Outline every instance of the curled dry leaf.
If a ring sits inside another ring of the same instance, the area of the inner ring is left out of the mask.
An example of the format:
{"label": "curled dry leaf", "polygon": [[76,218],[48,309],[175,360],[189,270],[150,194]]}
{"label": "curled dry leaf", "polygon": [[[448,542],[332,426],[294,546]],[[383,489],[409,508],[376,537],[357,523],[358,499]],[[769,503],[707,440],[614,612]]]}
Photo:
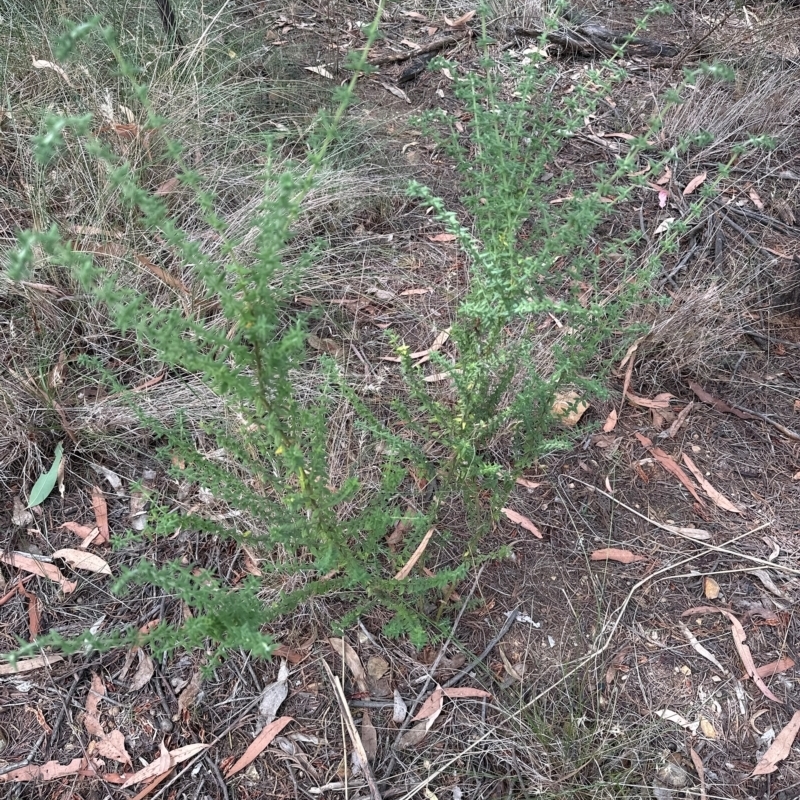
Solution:
{"label": "curled dry leaf", "polygon": [[429,241],[436,242],[452,242],[457,238],[455,234],[445,233],[442,233],[427,237]]}
{"label": "curled dry leaf", "polygon": [[575,427],[589,407],[588,403],[582,399],[577,391],[558,392],[551,408],[552,414],[564,425],[568,427]]}
{"label": "curled dry leaf", "polygon": [[129,691],[137,691],[143,688],[150,680],[154,674],[155,668],[153,660],[141,647],[135,648],[138,659],[138,666],[129,684]]}
{"label": "curled dry leaf", "polygon": [[345,663],[350,671],[360,693],[368,694],[367,676],[362,663],[359,657],[351,645],[345,640],[341,638],[329,638],[328,641],[331,646]]}
{"label": "curled dry leaf", "polygon": [[52,558],[62,559],[74,568],[101,574],[112,575],[110,567],[106,561],[100,557],[91,553],[81,550],[69,548],[64,548],[53,552]]}
{"label": "curled dry leaf", "polygon": [[400,88],[391,84],[382,81],[379,82],[381,86],[395,96],[405,101],[406,103],[411,104],[411,101],[407,94]]}
{"label": "curled dry leaf", "polygon": [[693,608],[683,612],[682,616],[686,616],[707,613],[722,613],[732,622],[732,634],[735,646],[747,673],[765,697],[775,702],[781,702],[768,688],[759,674],[755,665],[752,654],[746,642],[746,634],[738,618],[731,612],[726,609],[707,606]]}
{"label": "curled dry leaf", "polygon": [[709,576],[704,576],[703,581],[703,592],[706,598],[711,600],[718,599],[720,592],[720,587],[717,581],[713,578]]}
{"label": "curled dry leaf", "polygon": [[726,413],[730,413],[742,419],[757,419],[756,417],[733,407],[724,401],[715,397],[702,388],[699,384],[692,382],[688,385],[691,389],[703,403],[710,405],[714,410]]}
{"label": "curled dry leaf", "polygon": [[759,761],[753,771],[753,776],[770,774],[776,770],[779,762],[789,755],[791,748],[800,729],[800,711],[796,711],[790,721],[781,731]]}
{"label": "curled dry leaf", "polygon": [[100,536],[96,537],[95,542],[98,544],[103,544],[108,542],[110,538],[107,504],[102,489],[93,485],[92,492],[92,505],[96,520],[97,527],[100,529]]}
{"label": "curled dry leaf", "polygon": [[451,699],[468,698],[490,698],[492,697],[491,693],[485,690],[471,687],[455,687],[453,688],[446,688],[443,690],[444,696]]}
{"label": "curled dry leaf", "polygon": [[616,409],[612,409],[612,411],[608,415],[605,421],[602,429],[604,433],[609,433],[614,430],[617,424],[618,420],[618,413]]}
{"label": "curled dry leaf", "polygon": [[701,471],[687,454],[683,452],[682,457],[683,461],[690,470],[706,494],[719,508],[733,513],[742,514],[742,510],[737,507],[711,484],[704,476]]}
{"label": "curled dry leaf", "polygon": [[400,725],[404,722],[408,714],[408,709],[398,689],[395,688],[393,698],[393,710],[392,719],[395,724]]}
{"label": "curled dry leaf", "polygon": [[592,561],[602,561],[613,560],[624,564],[628,564],[647,560],[646,556],[634,554],[632,551],[614,548],[604,548],[592,552],[590,557]]}
{"label": "curled dry leaf", "polygon": [[523,477],[518,477],[515,482],[516,484],[532,490],[538,488],[543,485],[543,483],[534,481]]}
{"label": "curled dry leaf", "polygon": [[474,18],[476,14],[476,10],[474,9],[457,18],[452,20],[444,16],[445,21],[450,28],[460,28],[465,26],[467,22],[468,22]]}
{"label": "curled dry leaf", "polygon": [[32,59],[32,66],[36,69],[46,69],[55,72],[65,83],[74,88],[66,72],[58,65],[51,61],[39,59]]}
{"label": "curled dry leaf", "polygon": [[97,775],[101,763],[83,758],[76,758],[63,765],[56,761],[50,761],[40,766],[36,765],[30,765],[13,771],[0,776],[0,783],[43,782],[80,774],[86,774]]}
{"label": "curled dry leaf", "polygon": [[508,508],[502,508],[501,511],[509,520],[521,526],[533,534],[537,538],[542,539],[543,537],[542,533],[534,523],[526,517]]}
{"label": "curled dry leaf", "polygon": [[115,729],[104,736],[98,741],[94,743],[94,751],[104,757],[125,764],[132,764],[131,758],[126,750],[124,736],[121,731]]}
{"label": "curled dry leaf", "polygon": [[259,733],[240,758],[232,765],[225,770],[224,774],[226,778],[231,777],[251,764],[255,759],[286,726],[294,719],[288,716],[284,716],[275,720],[268,725]]}
{"label": "curled dry leaf", "polygon": [[259,706],[258,714],[259,718],[257,726],[257,732],[270,723],[276,718],[278,710],[288,695],[288,682],[289,672],[287,660],[283,659],[280,666],[277,680],[267,686],[263,693]]}

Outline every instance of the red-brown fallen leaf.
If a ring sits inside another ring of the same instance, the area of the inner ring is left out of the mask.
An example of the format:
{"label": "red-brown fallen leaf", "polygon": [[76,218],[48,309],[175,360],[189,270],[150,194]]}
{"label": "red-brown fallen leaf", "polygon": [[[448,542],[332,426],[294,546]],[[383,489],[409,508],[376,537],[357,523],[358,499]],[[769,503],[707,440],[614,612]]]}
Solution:
{"label": "red-brown fallen leaf", "polygon": [[61,525],[60,528],[66,529],[83,539],[87,538],[89,536],[95,531],[95,527],[85,526],[75,522],[66,522]]}
{"label": "red-brown fallen leaf", "polygon": [[694,463],[688,455],[684,453],[682,456],[683,460],[707,495],[716,505],[724,510],[729,511],[733,513],[742,514],[742,510],[737,507],[712,485],[703,475],[700,469]]}
{"label": "red-brown fallen leaf", "polygon": [[706,180],[707,176],[707,172],[704,171],[693,178],[686,186],[683,191],[683,196],[687,196],[691,194]]}
{"label": "red-brown fallen leaf", "polygon": [[670,401],[675,396],[668,393],[662,393],[651,399],[635,395],[631,392],[627,392],[626,397],[631,404],[640,407],[652,409],[660,409],[662,410],[670,408]]}
{"label": "red-brown fallen leaf", "polygon": [[[755,669],[760,678],[766,678],[787,671],[796,665],[794,661],[791,657],[783,657]],[[749,678],[749,675],[745,674],[742,679],[745,680]]]}
{"label": "red-brown fallen leaf", "polygon": [[87,731],[90,735],[102,738],[105,736],[105,731],[100,721],[99,706],[100,701],[106,694],[106,690],[104,682],[99,674],[93,672],[90,689],[87,695],[85,706],[86,714],[84,718],[84,725]]}
{"label": "red-brown fallen leaf", "polygon": [[92,775],[96,776],[99,762],[88,761],[84,758],[80,757],[74,759],[67,764],[62,765],[57,761],[50,761],[40,766],[36,765],[30,765],[0,776],[0,783],[9,782],[34,782],[47,781],[87,772]]}
{"label": "red-brown fallen leaf", "polygon": [[707,796],[705,785],[705,772],[702,760],[696,751],[690,747],[690,756],[700,781],[700,800],[706,800]]}
{"label": "red-brown fallen leaf", "polygon": [[282,716],[272,722],[263,729],[248,747],[242,756],[231,766],[224,773],[226,778],[229,778],[248,766],[269,744],[293,718],[288,716]]}
{"label": "red-brown fallen leaf", "polygon": [[444,19],[448,26],[452,28],[457,28],[464,27],[476,14],[476,10],[474,9],[457,18],[452,20],[445,16]]}
{"label": "red-brown fallen leaf", "polygon": [[64,594],[69,594],[77,588],[77,582],[68,581],[56,566],[51,563],[42,561],[22,553],[14,552],[9,554],[0,553],[0,560],[19,569],[29,572],[36,575],[45,577],[59,584]]}
{"label": "red-brown fallen leaf", "polygon": [[287,659],[288,662],[292,664],[299,664],[306,656],[302,653],[298,652],[289,648],[285,645],[278,645],[273,651],[272,655],[275,656]]}
{"label": "red-brown fallen leaf", "polygon": [[156,188],[155,193],[156,196],[162,196],[167,195],[175,191],[179,185],[179,179],[177,176],[173,176]]}
{"label": "red-brown fallen leaf", "polygon": [[770,774],[776,770],[779,762],[788,756],[800,728],[800,711],[796,711],[790,721],[780,732],[754,768],[752,775],[754,776]]}
{"label": "red-brown fallen leaf", "polygon": [[471,687],[455,687],[453,688],[447,688],[443,689],[444,696],[452,699],[467,698],[490,698],[492,697],[491,693],[485,690]]}
{"label": "red-brown fallen leaf", "polygon": [[162,268],[155,264],[143,255],[136,254],[135,258],[144,268],[169,287],[183,294],[189,294],[189,289],[181,280]]}
{"label": "red-brown fallen leaf", "polygon": [[501,511],[509,520],[521,526],[533,534],[537,538],[542,539],[543,537],[542,533],[534,523],[526,517],[508,508],[502,508]]}
{"label": "red-brown fallen leaf", "polygon": [[606,433],[613,431],[617,424],[618,420],[618,414],[616,409],[612,409],[612,410],[607,417],[603,426],[602,430]]}
{"label": "red-brown fallen leaf", "polygon": [[442,688],[438,686],[425,701],[413,719],[413,721],[417,721],[424,720],[430,717],[434,714],[438,714],[442,709],[444,693]]}
{"label": "red-brown fallen leaf", "polygon": [[160,755],[149,764],[138,771],[127,777],[121,788],[124,789],[141,782],[158,776],[172,769],[175,763],[174,759],[162,741],[160,744]]}
{"label": "red-brown fallen leaf", "polygon": [[124,734],[120,731],[115,729],[110,732],[99,740],[93,743],[95,752],[104,757],[125,764],[132,764],[131,758],[125,747]]}
{"label": "red-brown fallen leaf", "polygon": [[99,544],[103,544],[108,542],[110,538],[107,505],[102,489],[93,485],[92,492],[92,505],[96,520],[97,527],[100,529],[100,535],[95,538],[95,543]]}
{"label": "red-brown fallen leaf", "polygon": [[694,607],[682,613],[682,617],[695,614],[712,613],[722,613],[732,622],[732,634],[735,645],[747,673],[765,697],[775,702],[781,702],[766,685],[757,670],[749,646],[745,644],[746,640],[746,634],[738,618],[731,612],[726,609],[708,606]]}
{"label": "red-brown fallen leaf", "polygon": [[590,558],[593,561],[602,561],[613,560],[624,564],[628,564],[647,560],[646,556],[634,554],[632,551],[614,548],[604,548],[592,552]]}
{"label": "red-brown fallen leaf", "polygon": [[692,382],[688,385],[702,402],[711,406],[714,410],[726,413],[730,413],[741,419],[758,419],[753,415],[739,410],[733,407],[724,401],[715,397],[706,391],[698,383]]}
{"label": "red-brown fallen leaf", "polygon": [[27,590],[21,581],[17,586],[20,595],[24,596],[28,602],[29,636],[29,641],[34,641],[38,635],[40,630],[41,614],[41,602],[37,595]]}
{"label": "red-brown fallen leaf", "polygon": [[636,431],[635,436],[640,442],[662,466],[664,469],[674,475],[683,484],[702,508],[706,506],[705,502],[700,497],[694,484],[688,476],[672,457],[660,448],[654,446],[651,440]]}

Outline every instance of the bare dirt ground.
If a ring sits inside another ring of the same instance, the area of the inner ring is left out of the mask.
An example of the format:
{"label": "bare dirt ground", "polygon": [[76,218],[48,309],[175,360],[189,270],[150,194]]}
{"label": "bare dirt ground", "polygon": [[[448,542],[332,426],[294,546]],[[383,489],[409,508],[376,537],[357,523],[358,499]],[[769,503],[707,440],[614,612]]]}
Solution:
{"label": "bare dirt ground", "polygon": [[[542,536],[505,521],[486,546],[508,545],[512,556],[474,571],[431,616],[457,620],[451,637],[422,651],[379,635],[384,620],[378,612],[331,641],[333,624],[342,611],[332,600],[313,600],[272,631],[283,646],[271,663],[238,652],[206,675],[201,650],[155,661],[147,652],[78,653],[17,674],[0,665],[0,766],[4,797],[49,798],[454,798],[800,798],[800,752],[784,729],[798,718],[796,598],[800,597],[800,186],[800,13],[771,2],[730,10],[721,3],[683,2],[651,24],[646,36],[678,47],[676,58],[630,57],[628,80],[554,166],[590,178],[592,165],[612,162],[636,127],[686,67],[702,58],[724,57],[738,72],[731,85],[700,81],[681,108],[664,119],[662,145],[700,128],[715,132],[715,143],[692,149],[659,184],[667,197],[642,192],[620,210],[616,225],[641,227],[646,248],[663,220],[686,209],[685,187],[704,171],[711,177],[745,132],[775,136],[772,152],[735,161],[715,201],[665,264],[657,289],[668,301],[641,312],[650,329],[610,382],[608,399],[585,412],[573,450],[544,458],[508,501]],[[130,418],[107,422],[94,386],[60,379],[58,352],[43,360],[44,394],[14,352],[18,313],[34,328],[60,315],[69,286],[29,284],[1,297],[6,419],[2,437],[4,563],[0,646],[6,652],[41,629],[73,634],[97,626],[190,618],[192,610],[150,587],[116,598],[103,574],[81,572],[76,591],[19,570],[12,555],[78,547],[73,523],[102,530],[105,503],[109,537],[120,537],[140,510],[141,481],[186,507],[206,502],[201,488],[171,481]],[[350,371],[389,389],[398,380],[380,332],[389,326],[414,350],[430,346],[432,329],[445,328],[468,281],[463,259],[453,245],[431,240],[438,226],[399,194],[342,218],[335,236],[355,250],[362,241],[386,243],[375,266],[316,283],[297,302],[329,303],[330,311],[315,333],[320,349],[345,348]],[[442,52],[464,70],[477,68],[476,27],[448,24],[470,8],[391,6],[374,57],[385,63],[361,83],[353,114],[369,126],[394,171],[426,182],[458,208],[451,167],[414,129],[413,114],[434,106],[461,113],[445,75],[423,71],[405,81],[415,59],[388,59],[447,35],[455,40]],[[313,67],[336,71],[346,52],[359,44],[366,8],[339,5],[240,3],[233,18],[298,70],[264,97],[276,125],[291,125],[294,95]],[[260,554],[216,539],[200,547],[191,534],[179,531],[155,544],[95,548],[114,573],[143,554],[207,567],[234,585],[260,570]],[[40,471],[35,450],[44,429],[60,427],[73,441],[66,492],[35,519],[14,506],[26,470]],[[4,184],[2,233],[6,240],[33,221],[16,154],[6,141],[0,160]],[[181,376],[151,383],[158,365],[137,364],[130,377],[152,404],[191,402],[192,386]],[[499,9],[491,29],[500,51],[523,53],[531,41],[508,34],[506,24],[535,25],[533,10]],[[638,2],[583,4],[590,19],[616,29],[628,29],[646,8]],[[231,775],[231,768],[274,714],[293,719],[253,761]],[[591,61],[550,47],[566,93]],[[377,784],[353,766],[348,715],[360,733]],[[159,758],[167,759],[128,788],[124,777]],[[326,664],[344,685],[344,703],[338,703]],[[357,445],[352,434],[340,444],[344,460]]]}

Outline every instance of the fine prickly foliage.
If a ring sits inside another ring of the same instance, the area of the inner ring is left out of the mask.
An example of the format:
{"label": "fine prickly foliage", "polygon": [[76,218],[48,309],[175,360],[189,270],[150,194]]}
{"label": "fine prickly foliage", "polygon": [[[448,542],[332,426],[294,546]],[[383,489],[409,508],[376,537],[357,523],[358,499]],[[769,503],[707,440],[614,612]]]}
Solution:
{"label": "fine prickly foliage", "polygon": [[[279,142],[265,144],[262,200],[243,229],[256,234],[247,241],[229,228],[217,198],[174,141],[166,142],[163,153],[175,165],[180,185],[190,191],[206,225],[223,244],[210,256],[173,207],[144,184],[139,167],[104,144],[89,115],[47,115],[37,145],[42,164],[56,161],[67,137],[108,174],[108,192],[145,235],[156,236],[193,275],[191,296],[166,304],[132,289],[120,275],[105,272],[85,253],[75,252],[57,228],[23,233],[11,261],[10,276],[19,280],[43,258],[69,269],[119,329],[176,375],[197,376],[225,403],[226,419],[199,426],[207,448],[198,448],[198,425],[179,414],[169,423],[152,419],[128,397],[159,444],[164,463],[178,479],[199,485],[235,517],[171,510],[168,498],[156,498],[146,537],[165,537],[180,529],[197,537],[234,539],[270,556],[271,567],[234,588],[221,575],[178,563],[158,564],[146,559],[124,572],[114,589],[145,582],[181,599],[193,614],[181,627],[163,624],[146,634],[130,630],[102,639],[89,634],[71,643],[50,636],[39,640],[71,649],[147,641],[158,650],[211,644],[218,657],[236,646],[267,656],[273,647],[262,626],[320,595],[335,594],[346,602],[342,625],[376,606],[393,612],[384,631],[423,643],[432,600],[447,593],[473,563],[489,556],[481,542],[496,520],[517,475],[562,441],[552,403],[566,389],[598,394],[609,358],[630,340],[619,328],[658,263],[658,251],[643,262],[637,256],[640,233],[608,238],[604,233],[612,208],[629,197],[650,132],[643,132],[610,170],[596,172],[591,191],[572,191],[572,174],[552,175],[555,162],[622,71],[611,62],[593,69],[565,100],[546,92],[554,73],[542,57],[499,65],[486,56],[471,75],[449,64],[468,121],[463,125],[445,114],[432,114],[418,124],[457,167],[461,211],[457,214],[425,186],[413,182],[408,192],[436,215],[458,243],[470,272],[470,290],[458,309],[451,335],[454,356],[430,355],[438,371],[448,377],[434,386],[425,382],[397,342],[406,391],[393,402],[390,418],[357,391],[333,359],[326,362],[311,399],[298,383],[314,312],[299,313],[293,301],[324,243],[303,242],[304,254],[297,259],[297,223],[352,100],[355,78],[329,115],[321,115],[303,161],[283,157]],[[336,485],[332,480],[330,421],[334,406],[348,406],[366,444],[381,459],[379,485],[365,492],[356,470]],[[147,89],[106,32],[107,41],[143,110],[148,109]],[[404,578],[401,572],[431,527],[437,529],[418,565]],[[401,501],[411,474],[424,489],[413,511]],[[548,342],[544,361],[537,327],[556,319],[560,334]],[[455,500],[467,511],[461,523],[450,529],[441,511]],[[149,141],[158,141],[166,122],[151,113],[143,126]],[[387,534],[399,525],[406,531],[399,547],[387,546]],[[288,593],[270,591],[288,576],[301,575]],[[618,275],[612,291],[602,272],[612,260]],[[72,31],[73,45],[92,28]],[[420,569],[432,553],[436,570]],[[453,541],[447,560],[435,555]],[[213,324],[200,310],[214,306]],[[367,39],[374,41],[377,19]]]}

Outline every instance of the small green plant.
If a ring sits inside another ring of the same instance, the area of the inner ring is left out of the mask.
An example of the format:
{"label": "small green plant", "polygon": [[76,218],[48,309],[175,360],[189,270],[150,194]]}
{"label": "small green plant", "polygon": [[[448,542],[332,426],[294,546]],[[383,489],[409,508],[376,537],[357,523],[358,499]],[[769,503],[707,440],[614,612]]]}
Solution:
{"label": "small green plant", "polygon": [[[630,196],[643,160],[653,169],[661,162],[643,131],[609,171],[596,170],[591,191],[573,190],[571,173],[550,174],[556,159],[622,72],[611,62],[587,73],[566,99],[546,94],[555,72],[541,57],[503,67],[516,77],[512,95],[488,54],[473,75],[456,74],[455,91],[469,118],[463,127],[446,114],[433,114],[419,123],[458,167],[462,219],[423,185],[411,184],[410,195],[430,208],[456,238],[470,268],[471,284],[452,329],[455,357],[431,354],[436,368],[448,377],[443,389],[425,382],[398,341],[407,392],[396,400],[389,419],[354,389],[334,361],[328,360],[312,402],[298,392],[297,373],[305,357],[310,316],[291,309],[300,278],[313,269],[319,245],[303,241],[304,256],[290,261],[286,254],[297,245],[297,223],[344,120],[359,72],[367,69],[363,55],[332,113],[319,115],[304,162],[282,157],[277,143],[268,143],[262,172],[263,198],[244,229],[257,232],[252,241],[231,231],[215,195],[183,157],[178,143],[168,141],[165,152],[178,167],[178,182],[192,192],[206,224],[223,243],[212,258],[159,195],[144,185],[141,168],[115,153],[94,133],[87,115],[46,117],[37,144],[42,163],[57,161],[65,135],[81,142],[84,154],[107,170],[109,187],[142,232],[156,235],[193,273],[192,295],[180,303],[160,304],[125,285],[124,277],[100,271],[90,256],[74,251],[57,228],[22,234],[11,262],[10,276],[18,280],[42,257],[71,270],[119,328],[178,375],[198,375],[225,403],[230,419],[205,424],[203,433],[226,458],[210,458],[199,452],[191,422],[181,417],[169,424],[141,416],[161,444],[161,455],[177,477],[197,483],[250,522],[246,530],[201,514],[171,512],[165,502],[149,535],[159,537],[180,528],[196,535],[233,538],[282,556],[273,573],[306,575],[301,586],[264,606],[254,579],[232,589],[219,576],[175,564],[158,566],[146,560],[123,573],[115,589],[146,582],[182,599],[194,614],[181,628],[162,624],[148,634],[128,630],[104,639],[88,635],[69,644],[54,636],[38,640],[73,649],[147,641],[159,651],[211,642],[218,657],[236,646],[267,656],[273,647],[262,626],[317,595],[338,594],[350,607],[341,624],[378,605],[394,613],[385,633],[409,636],[417,646],[426,641],[428,603],[463,578],[470,564],[493,555],[482,551],[481,539],[496,520],[516,476],[564,439],[552,404],[567,389],[598,395],[609,359],[634,332],[621,330],[624,316],[639,299],[671,236],[642,263],[637,256],[640,231],[609,239],[602,231],[615,205]],[[370,448],[381,454],[381,484],[367,494],[354,471],[337,486],[331,480],[329,424],[333,402],[348,402]],[[464,503],[470,537],[457,545],[464,557],[437,564],[436,572],[403,574],[402,570],[432,528],[428,553],[459,536],[439,515],[453,497]],[[106,31],[104,36],[145,111],[148,94]],[[411,471],[426,488],[416,511],[409,511],[400,501]],[[548,358],[542,361],[536,327],[556,319],[560,335],[547,342]],[[402,545],[395,552],[386,544],[386,533],[399,524],[407,530]],[[149,141],[156,141],[165,123],[151,112],[144,127]],[[211,305],[220,310],[211,322],[197,310]],[[367,35],[367,49],[376,37],[381,9]],[[613,262],[616,278],[610,287],[604,271]]]}

